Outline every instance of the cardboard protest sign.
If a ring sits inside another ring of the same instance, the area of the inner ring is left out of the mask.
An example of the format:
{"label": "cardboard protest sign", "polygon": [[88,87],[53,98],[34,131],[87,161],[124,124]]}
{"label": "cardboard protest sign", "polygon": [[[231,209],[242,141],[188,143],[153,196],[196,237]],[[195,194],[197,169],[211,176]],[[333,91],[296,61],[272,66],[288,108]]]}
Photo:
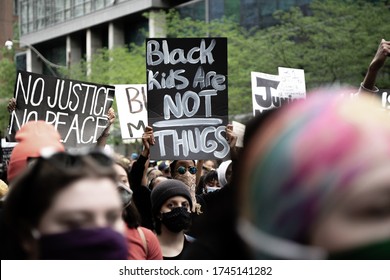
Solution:
{"label": "cardboard protest sign", "polygon": [[280,107],[284,104],[291,102],[297,99],[306,98],[306,90],[304,74],[304,70],[299,69],[279,67],[279,75],[274,75],[258,72],[251,72],[252,93],[253,109],[253,116],[260,114],[265,110],[268,110]]}
{"label": "cardboard protest sign", "polygon": [[16,100],[16,110],[11,113],[10,120],[10,126],[8,132],[8,138],[13,141],[16,131],[20,129],[22,125],[29,121],[39,120],[43,120],[54,125],[61,135],[61,140],[67,148],[75,148],[89,146],[94,146],[108,123],[107,113],[113,102],[115,89],[113,86],[101,85],[37,74],[23,71],[18,71],[15,86],[14,96]]}
{"label": "cardboard protest sign", "polygon": [[279,79],[280,77],[280,83],[278,88],[279,96],[282,98],[290,98],[291,100],[296,99],[306,98],[306,90],[304,70],[302,69],[288,68],[282,67],[278,67]]}
{"label": "cardboard protest sign", "polygon": [[135,84],[133,85],[115,85],[115,96],[118,112],[120,124],[122,139],[127,139],[142,138],[142,135],[147,124],[147,103],[146,84]]}
{"label": "cardboard protest sign", "polygon": [[164,39],[160,38],[146,40],[146,52],[148,103],[148,124],[153,127],[156,144],[151,147],[151,159],[225,159],[229,152],[229,145],[226,139],[225,131],[228,120],[227,69],[227,38],[174,38]]}

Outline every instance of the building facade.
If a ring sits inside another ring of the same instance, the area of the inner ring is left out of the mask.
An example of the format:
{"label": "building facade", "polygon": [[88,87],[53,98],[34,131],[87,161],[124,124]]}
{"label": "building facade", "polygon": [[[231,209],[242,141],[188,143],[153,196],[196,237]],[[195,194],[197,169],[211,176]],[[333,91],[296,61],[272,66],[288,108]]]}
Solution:
{"label": "building facade", "polygon": [[17,13],[17,1],[15,0],[4,0],[0,1],[0,42],[5,42],[10,39],[14,37],[14,27],[17,23],[17,18],[18,20]]}
{"label": "building facade", "polygon": [[[274,24],[272,13],[278,9],[287,9],[293,6],[299,6],[304,9],[312,0],[195,0],[191,1],[179,0],[19,0],[18,10],[19,14],[20,46],[26,46],[26,70],[37,73],[54,74],[53,70],[59,65],[66,67],[85,58],[88,62],[97,49],[105,47],[109,49],[134,42],[142,43],[145,39],[139,30],[142,28],[148,31],[150,37],[165,37],[163,25],[164,19],[156,12],[162,9],[176,8],[182,15],[203,20],[207,22],[224,16],[234,17],[242,25],[249,28],[254,27],[264,27]],[[151,15],[147,18],[142,15],[147,11]]]}
{"label": "building facade", "polygon": [[105,47],[110,48],[123,45],[137,40],[139,28],[146,28],[152,36],[161,36],[159,25],[155,23],[156,19],[153,15],[148,19],[141,15],[146,12],[151,12],[170,7],[164,1],[158,0],[43,0],[19,0],[19,16],[20,46],[26,46],[26,71],[49,74],[48,68],[57,68],[44,61],[43,57],[55,64],[67,67],[83,58],[90,60],[97,49]]}

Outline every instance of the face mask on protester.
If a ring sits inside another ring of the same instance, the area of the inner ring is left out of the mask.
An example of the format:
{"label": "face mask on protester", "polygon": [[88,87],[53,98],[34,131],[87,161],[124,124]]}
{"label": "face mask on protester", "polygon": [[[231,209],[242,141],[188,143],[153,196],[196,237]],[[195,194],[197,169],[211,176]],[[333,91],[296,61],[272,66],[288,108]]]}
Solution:
{"label": "face mask on protester", "polygon": [[95,228],[91,229],[78,229],[56,234],[43,234],[38,241],[40,248],[40,258],[46,260],[52,259],[55,260],[119,260],[127,259],[128,252],[125,238],[118,232],[110,228]]}
{"label": "face mask on protester", "polygon": [[181,181],[189,187],[190,189],[191,190],[196,190],[191,188],[196,186],[196,176],[190,173],[191,172],[187,172],[184,174],[179,174],[179,173],[175,175],[174,179],[180,180]]}
{"label": "face mask on protester", "polygon": [[215,187],[206,185],[206,187],[207,193],[216,191],[217,190],[221,188],[219,187]]}
{"label": "face mask on protester", "polygon": [[170,212],[162,213],[161,219],[161,223],[165,225],[166,226],[168,230],[178,233],[182,230],[188,229],[191,223],[191,213],[184,207],[174,207]]}

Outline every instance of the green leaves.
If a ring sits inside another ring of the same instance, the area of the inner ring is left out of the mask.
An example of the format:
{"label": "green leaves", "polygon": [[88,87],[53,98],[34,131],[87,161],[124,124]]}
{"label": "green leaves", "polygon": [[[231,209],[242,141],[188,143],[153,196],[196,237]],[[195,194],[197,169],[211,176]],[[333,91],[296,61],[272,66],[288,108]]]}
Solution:
{"label": "green leaves", "polygon": [[0,52],[1,52],[0,66],[0,126],[1,136],[4,136],[8,125],[9,119],[9,114],[7,110],[7,106],[9,101],[9,99],[13,97],[14,87],[16,75],[16,67],[13,61],[14,57],[14,50],[7,50],[6,48],[2,48]]}
{"label": "green leaves", "polygon": [[[252,104],[250,71],[277,74],[279,66],[304,69],[306,81],[307,90],[331,83],[349,84],[358,87],[364,76],[382,38],[389,40],[390,30],[390,20],[389,1],[379,1],[375,2],[359,0],[330,0],[322,1],[316,0],[311,4],[309,13],[304,14],[299,8],[295,7],[288,11],[275,11],[274,16],[279,24],[265,29],[257,29],[247,30],[240,26],[235,18],[224,18],[212,21],[208,24],[201,20],[196,20],[189,18],[181,18],[179,14],[173,10],[166,13],[166,32],[168,37],[228,37],[228,71],[229,115],[252,113]],[[144,46],[137,46],[133,45],[129,48],[123,47],[112,50],[102,49],[93,59],[90,65],[92,71],[90,76],[86,76],[86,62],[81,63],[78,71],[71,67],[70,78],[108,84],[142,83],[146,82],[145,55]],[[390,88],[390,81],[389,76],[390,65],[388,61],[377,77],[377,85],[382,88]]]}

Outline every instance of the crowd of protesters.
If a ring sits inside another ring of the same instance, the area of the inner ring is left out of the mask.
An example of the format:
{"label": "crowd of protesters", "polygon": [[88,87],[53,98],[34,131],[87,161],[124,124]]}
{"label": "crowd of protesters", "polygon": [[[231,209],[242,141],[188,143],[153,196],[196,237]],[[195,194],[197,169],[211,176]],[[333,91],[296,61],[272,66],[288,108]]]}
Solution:
{"label": "crowd of protesters", "polygon": [[[381,109],[381,103],[375,83],[377,75],[390,53],[390,41],[382,40],[359,88],[343,87],[325,87],[312,90],[305,99],[265,112],[246,123],[243,148],[236,148],[237,137],[231,124],[226,125],[225,135],[230,147],[230,155],[225,161],[184,159],[168,161],[150,158],[150,147],[155,144],[152,127],[146,127],[142,138],[143,148],[140,154],[123,155],[104,150],[110,127],[117,117],[111,107],[108,113],[109,122],[95,148],[67,151],[60,141],[60,136],[53,126],[43,121],[27,122],[16,134],[17,144],[12,152],[6,176],[0,183],[1,207],[0,211],[1,259],[49,259],[166,260],[189,259],[390,259],[390,121],[388,112]],[[10,100],[9,110],[15,110],[15,100]]]}

